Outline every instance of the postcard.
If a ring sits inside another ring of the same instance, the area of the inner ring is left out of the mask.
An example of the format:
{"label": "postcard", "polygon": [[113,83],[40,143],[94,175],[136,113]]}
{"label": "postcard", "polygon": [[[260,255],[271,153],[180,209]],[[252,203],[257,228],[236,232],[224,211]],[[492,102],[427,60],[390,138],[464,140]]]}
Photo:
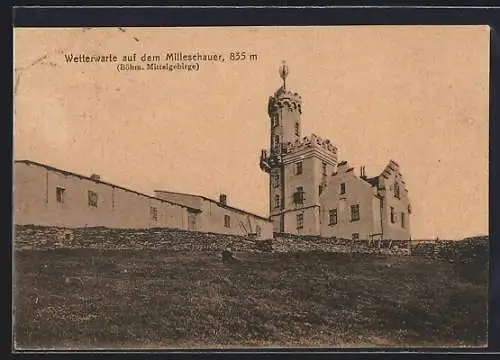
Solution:
{"label": "postcard", "polygon": [[488,289],[489,26],[258,26],[254,27],[86,28],[14,28],[13,225],[13,333],[15,350],[237,349],[487,347]]}

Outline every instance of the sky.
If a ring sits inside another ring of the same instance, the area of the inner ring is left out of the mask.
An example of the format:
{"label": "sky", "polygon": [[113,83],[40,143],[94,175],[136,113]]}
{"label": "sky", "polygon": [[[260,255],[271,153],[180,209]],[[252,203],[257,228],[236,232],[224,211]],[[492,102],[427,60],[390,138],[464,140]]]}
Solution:
{"label": "sky", "polygon": [[[267,100],[282,83],[277,70],[284,60],[290,68],[286,87],[303,96],[302,135],[316,134],[333,142],[339,148],[339,160],[347,160],[359,175],[359,166],[365,166],[367,176],[379,175],[391,158],[400,164],[412,204],[411,232],[414,239],[435,238],[455,239],[488,233],[489,28],[484,26],[338,26],[329,27],[130,28],[38,29],[19,28],[14,30],[14,160],[28,159],[84,175],[99,174],[101,179],[151,195],[157,189],[199,194],[216,199],[221,192],[227,194],[230,205],[266,216],[269,212],[268,177],[259,167],[260,150],[268,147],[270,124],[267,112]],[[123,55],[165,55],[172,52],[221,54],[227,59],[223,62],[201,63],[198,71],[117,71],[116,63],[67,63],[64,54],[117,55],[120,63]],[[257,54],[257,60],[229,61],[230,52]]]}

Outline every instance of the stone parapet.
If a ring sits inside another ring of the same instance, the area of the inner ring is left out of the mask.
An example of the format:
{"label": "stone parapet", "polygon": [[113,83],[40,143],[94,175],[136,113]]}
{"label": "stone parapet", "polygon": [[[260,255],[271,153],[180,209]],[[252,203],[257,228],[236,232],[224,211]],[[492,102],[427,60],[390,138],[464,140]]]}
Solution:
{"label": "stone parapet", "polygon": [[337,147],[334,146],[329,139],[323,139],[313,133],[311,136],[306,136],[301,139],[294,142],[289,142],[283,145],[282,150],[283,154],[287,154],[292,153],[303,150],[307,148],[320,148],[336,156],[337,154]]}

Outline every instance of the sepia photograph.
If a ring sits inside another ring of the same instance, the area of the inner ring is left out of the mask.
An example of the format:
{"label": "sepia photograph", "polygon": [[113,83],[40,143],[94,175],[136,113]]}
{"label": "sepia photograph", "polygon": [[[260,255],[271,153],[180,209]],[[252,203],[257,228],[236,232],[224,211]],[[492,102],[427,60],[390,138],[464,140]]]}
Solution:
{"label": "sepia photograph", "polygon": [[488,344],[489,210],[488,206],[490,30],[489,26],[304,26],[13,28],[13,266],[12,313],[14,350],[111,350],[226,349],[485,348]]}

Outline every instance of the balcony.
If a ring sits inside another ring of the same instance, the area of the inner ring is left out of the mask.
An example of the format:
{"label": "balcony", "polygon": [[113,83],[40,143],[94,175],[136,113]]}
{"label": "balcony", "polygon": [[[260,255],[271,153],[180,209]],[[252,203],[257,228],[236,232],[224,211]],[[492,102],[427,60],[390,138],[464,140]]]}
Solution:
{"label": "balcony", "polygon": [[281,163],[281,154],[273,152],[270,153],[268,150],[263,150],[261,151],[260,162],[260,168],[264,171],[268,173],[269,173],[272,168],[280,165]]}

